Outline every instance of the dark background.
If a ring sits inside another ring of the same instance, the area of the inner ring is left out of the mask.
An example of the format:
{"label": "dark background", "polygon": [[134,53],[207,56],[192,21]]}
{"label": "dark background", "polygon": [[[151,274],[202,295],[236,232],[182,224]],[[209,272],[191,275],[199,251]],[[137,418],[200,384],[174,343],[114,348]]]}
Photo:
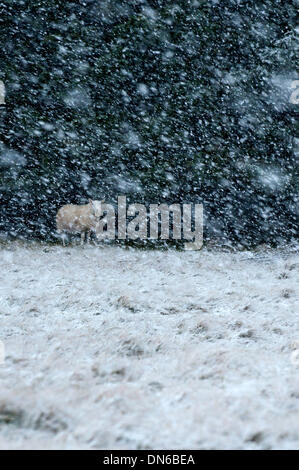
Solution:
{"label": "dark background", "polygon": [[298,191],[298,174],[296,168],[299,146],[299,105],[290,104],[291,82],[298,78],[298,1],[286,1],[197,0],[153,1],[147,0],[23,1],[0,1],[1,54],[0,77],[6,85],[6,105],[0,108],[0,232],[8,235],[51,240],[55,231],[54,217],[58,207],[65,203],[85,203],[89,197],[115,203],[118,194],[126,194],[129,202],[153,203],[164,202],[203,202],[205,214],[205,237],[248,246],[263,243],[282,243],[294,239],[297,232],[295,198]]}

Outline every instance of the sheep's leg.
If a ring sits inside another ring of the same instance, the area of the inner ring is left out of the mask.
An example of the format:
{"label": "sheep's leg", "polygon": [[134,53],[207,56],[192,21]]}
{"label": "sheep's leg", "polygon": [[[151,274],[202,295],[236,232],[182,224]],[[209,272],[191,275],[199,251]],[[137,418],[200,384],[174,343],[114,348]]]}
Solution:
{"label": "sheep's leg", "polygon": [[85,231],[82,231],[81,234],[81,247],[84,243],[85,239]]}
{"label": "sheep's leg", "polygon": [[69,235],[67,233],[63,233],[62,237],[63,245],[64,246],[69,243]]}
{"label": "sheep's leg", "polygon": [[87,236],[86,241],[87,239],[87,244],[89,244],[91,239],[91,231],[89,231],[91,230],[87,231]]}
{"label": "sheep's leg", "polygon": [[60,230],[57,231],[57,232],[60,236],[60,238],[62,241],[63,246],[67,245],[65,244],[65,240],[66,236],[64,232]]}

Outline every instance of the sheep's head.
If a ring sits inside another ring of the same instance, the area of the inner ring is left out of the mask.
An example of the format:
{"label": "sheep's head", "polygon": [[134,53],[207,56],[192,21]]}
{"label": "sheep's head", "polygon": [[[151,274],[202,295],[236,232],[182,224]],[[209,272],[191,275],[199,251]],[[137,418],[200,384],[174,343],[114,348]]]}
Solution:
{"label": "sheep's head", "polygon": [[92,208],[93,215],[97,218],[99,218],[102,214],[102,204],[104,201],[103,199],[102,201],[96,200],[89,200],[90,204],[91,204]]}

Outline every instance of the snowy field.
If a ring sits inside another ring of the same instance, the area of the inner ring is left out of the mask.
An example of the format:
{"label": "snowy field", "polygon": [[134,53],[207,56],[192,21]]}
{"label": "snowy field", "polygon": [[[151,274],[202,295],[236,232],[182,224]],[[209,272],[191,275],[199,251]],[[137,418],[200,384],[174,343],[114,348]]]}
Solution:
{"label": "snowy field", "polygon": [[57,449],[89,448],[151,449],[156,448],[183,449],[299,449],[299,354],[298,295],[298,277],[299,255],[295,249],[231,252],[204,248],[201,252],[145,251],[113,247],[28,245],[16,242],[0,246],[0,340],[5,344],[6,360],[0,367],[0,448],[21,449],[38,448]]}

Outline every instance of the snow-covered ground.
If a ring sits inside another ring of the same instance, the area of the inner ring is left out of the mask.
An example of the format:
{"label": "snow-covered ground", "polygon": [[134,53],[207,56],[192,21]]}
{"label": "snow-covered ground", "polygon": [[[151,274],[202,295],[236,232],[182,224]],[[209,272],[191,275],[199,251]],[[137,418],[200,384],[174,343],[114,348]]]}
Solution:
{"label": "snow-covered ground", "polygon": [[299,256],[295,249],[233,252],[204,249],[200,252],[146,251],[113,247],[28,245],[15,242],[0,247],[0,340],[5,344],[6,362],[0,366],[0,448],[94,448],[110,448],[133,449],[143,448],[256,449],[299,448],[299,361],[298,276]]}

